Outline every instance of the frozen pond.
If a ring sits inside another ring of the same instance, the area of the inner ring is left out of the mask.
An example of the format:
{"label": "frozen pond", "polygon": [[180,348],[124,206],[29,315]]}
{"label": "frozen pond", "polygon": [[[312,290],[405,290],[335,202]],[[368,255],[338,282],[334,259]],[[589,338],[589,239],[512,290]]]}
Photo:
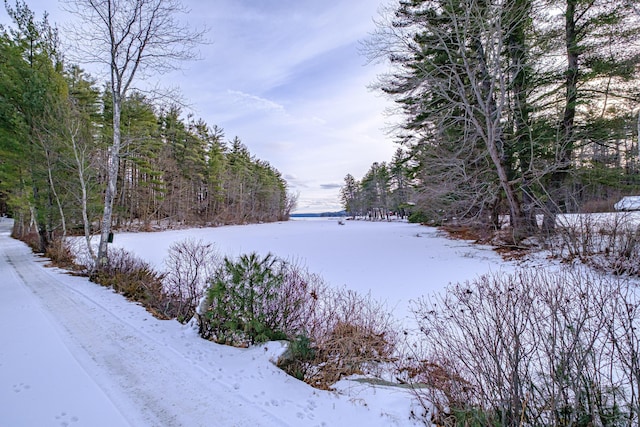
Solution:
{"label": "frozen pond", "polygon": [[370,291],[373,297],[386,303],[398,319],[408,315],[409,300],[443,289],[451,282],[471,280],[483,273],[513,268],[489,247],[446,238],[435,228],[401,222],[345,221],[341,226],[336,219],[295,219],[288,222],[180,230],[148,233],[116,233],[114,245],[132,251],[161,270],[168,250],[172,243],[190,238],[213,242],[222,254],[233,256],[253,252],[264,254],[270,252],[282,258],[294,261],[321,276],[332,286],[344,286],[365,294]]}

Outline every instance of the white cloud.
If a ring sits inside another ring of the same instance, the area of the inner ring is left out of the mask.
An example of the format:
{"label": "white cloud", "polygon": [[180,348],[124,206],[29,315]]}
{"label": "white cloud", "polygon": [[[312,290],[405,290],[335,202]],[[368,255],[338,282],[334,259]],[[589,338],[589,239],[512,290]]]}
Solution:
{"label": "white cloud", "polygon": [[234,90],[227,90],[227,92],[235,101],[234,103],[244,109],[252,111],[256,111],[256,110],[280,114],[287,116],[284,106],[268,99]]}

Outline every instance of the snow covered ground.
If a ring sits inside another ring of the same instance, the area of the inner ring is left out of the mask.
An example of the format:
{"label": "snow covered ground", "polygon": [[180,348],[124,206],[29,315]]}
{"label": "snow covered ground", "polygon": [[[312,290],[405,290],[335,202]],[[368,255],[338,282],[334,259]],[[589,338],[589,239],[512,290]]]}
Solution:
{"label": "snow covered ground", "polygon": [[[421,425],[410,418],[413,403],[407,391],[397,387],[370,386],[353,381],[341,381],[338,393],[316,390],[278,370],[269,360],[282,350],[278,342],[247,349],[228,348],[200,339],[194,330],[175,321],[161,321],[109,290],[45,265],[45,261],[33,255],[25,245],[9,238],[10,220],[0,219],[0,412],[0,426],[404,426]],[[439,237],[434,229],[403,223],[348,222],[343,226],[329,219],[270,224],[116,235],[115,244],[131,250],[160,268],[170,243],[189,237],[215,242],[222,254],[234,255],[254,251],[296,260],[331,283],[370,293],[379,300],[385,300],[400,318],[407,316],[409,300],[442,289],[450,282],[470,279],[490,270],[509,268],[488,248]]]}

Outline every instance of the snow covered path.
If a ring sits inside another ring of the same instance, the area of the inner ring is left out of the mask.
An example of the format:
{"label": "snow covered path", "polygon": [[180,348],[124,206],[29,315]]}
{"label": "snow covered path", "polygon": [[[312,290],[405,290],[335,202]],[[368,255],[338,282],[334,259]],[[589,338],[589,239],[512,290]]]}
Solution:
{"label": "snow covered path", "polygon": [[10,221],[0,218],[0,425],[13,426],[339,426],[343,425],[394,426],[415,425],[409,418],[409,400],[405,391],[380,388],[372,392],[380,402],[368,401],[366,405],[358,396],[347,396],[316,390],[284,374],[268,361],[269,356],[280,351],[280,344],[274,343],[249,349],[238,349],[221,346],[199,339],[193,330],[174,321],[161,321],[152,317],[141,307],[128,302],[110,290],[45,266],[24,244],[9,238]]}
{"label": "snow covered path", "polygon": [[[253,426],[258,425],[286,425],[282,420],[258,408],[247,411],[249,404],[241,395],[221,387],[212,390],[206,383],[217,380],[188,361],[178,350],[166,351],[166,344],[151,335],[137,329],[126,321],[128,317],[147,313],[128,313],[124,317],[111,311],[100,302],[56,280],[56,275],[34,265],[33,257],[25,246],[8,238],[7,222],[3,222],[0,239],[2,284],[0,298],[14,301],[13,310],[0,313],[3,325],[1,339],[7,344],[2,351],[0,381],[4,386],[1,398],[3,408],[3,425],[53,425],[52,420],[70,424],[82,420],[84,425],[126,425],[125,419],[118,408],[123,409],[129,425],[188,426],[194,417],[204,424],[215,419],[217,425]],[[50,377],[62,372],[66,377],[45,384],[60,386],[47,390],[29,386],[40,377]],[[50,413],[29,406],[37,397],[45,397]],[[17,362],[24,367],[24,357],[31,358],[29,371],[23,372],[12,365]],[[31,353],[32,340],[39,342],[43,351]],[[171,383],[172,393],[165,393],[166,385]],[[32,318],[25,323],[25,316]]]}
{"label": "snow covered path", "polygon": [[[42,288],[43,277],[34,277],[32,255],[24,245],[9,238],[8,221],[1,221],[0,226],[0,298],[3,308],[0,312],[0,343],[0,423],[7,426],[70,425],[81,421],[85,423],[90,420],[95,426],[126,425],[125,419],[104,392],[90,377],[83,367],[71,354],[39,300],[31,291],[35,288]],[[34,280],[33,287],[24,286],[27,280]]]}

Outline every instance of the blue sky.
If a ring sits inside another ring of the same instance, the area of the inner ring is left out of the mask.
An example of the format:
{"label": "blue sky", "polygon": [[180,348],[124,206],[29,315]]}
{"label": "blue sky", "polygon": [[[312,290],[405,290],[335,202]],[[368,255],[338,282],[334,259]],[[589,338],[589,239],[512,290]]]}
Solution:
{"label": "blue sky", "polygon": [[[299,193],[298,212],[318,212],[341,209],[337,194],[347,172],[360,179],[374,161],[389,161],[396,147],[386,133],[391,119],[384,113],[391,103],[368,87],[384,69],[382,65],[370,65],[359,52],[359,43],[374,30],[374,20],[382,0],[182,0],[191,13],[182,17],[192,26],[209,28],[208,43],[200,48],[201,60],[182,64],[182,69],[160,78],[161,84],[178,87],[196,117],[223,128],[227,139],[238,136],[255,156],[269,162],[281,172],[293,193]],[[49,0],[27,0],[27,4],[40,17],[44,10],[48,11],[52,21],[62,27],[69,18],[57,2]],[[8,22],[2,6],[0,22]]]}

